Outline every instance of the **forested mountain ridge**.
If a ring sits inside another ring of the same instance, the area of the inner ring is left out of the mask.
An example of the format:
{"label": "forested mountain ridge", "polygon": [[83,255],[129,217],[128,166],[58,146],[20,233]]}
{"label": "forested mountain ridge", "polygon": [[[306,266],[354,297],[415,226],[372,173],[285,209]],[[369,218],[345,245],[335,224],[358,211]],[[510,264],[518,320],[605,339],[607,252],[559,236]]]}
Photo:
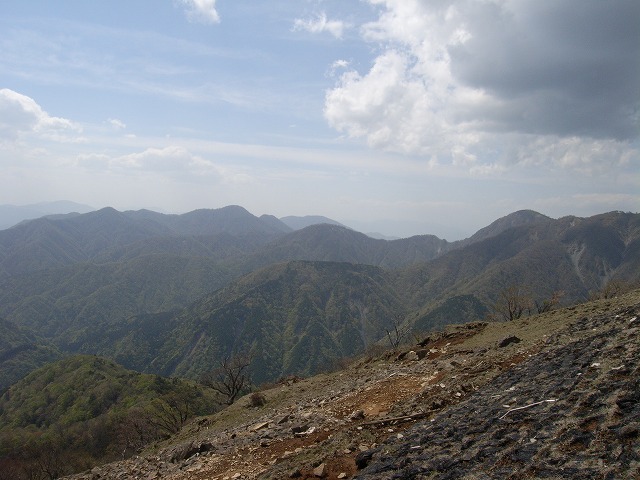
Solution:
{"label": "forested mountain ridge", "polygon": [[182,215],[167,215],[144,210],[128,212],[120,212],[108,207],[100,210],[70,217],[54,218],[45,217],[18,225],[12,228],[0,231],[0,275],[13,275],[69,265],[79,262],[101,261],[108,260],[110,252],[147,241],[180,237],[214,236],[224,234],[235,236],[252,235],[261,238],[263,242],[291,230],[282,223],[279,229],[272,221],[264,221],[252,215],[241,207],[230,206],[215,210],[198,210]]}
{"label": "forested mountain ridge", "polygon": [[82,350],[111,356],[126,367],[163,375],[196,378],[216,365],[216,359],[238,353],[250,355],[253,360],[252,374],[255,382],[271,381],[289,374],[306,375],[322,371],[340,358],[357,354],[384,336],[391,320],[405,317],[405,307],[389,281],[388,274],[378,267],[345,263],[292,261],[259,270],[201,299],[182,311],[134,317],[114,325],[97,328],[96,334],[88,336]]}
{"label": "forested mountain ridge", "polygon": [[60,214],[67,214],[74,212],[78,214],[92,211],[94,208],[90,206],[68,201],[56,201],[54,202],[45,202],[36,204],[16,206],[18,205],[0,205],[0,230],[8,228],[27,220],[39,218],[44,216]]}
{"label": "forested mountain ridge", "polygon": [[[482,318],[499,299],[501,289],[521,285],[531,299],[542,302],[561,291],[566,304],[581,300],[613,279],[632,283],[638,280],[640,249],[639,214],[613,212],[588,218],[567,217],[555,220],[530,211],[516,212],[493,223],[466,241],[450,242],[428,235],[393,241],[375,240],[352,230],[333,225],[314,225],[289,233],[275,232],[273,218],[260,220],[239,207],[227,207],[221,212],[198,211],[184,216],[168,216],[146,211],[121,213],[111,209],[59,220],[44,219],[16,227],[0,238],[4,253],[16,248],[15,231],[19,233],[30,265],[60,263],[65,265],[5,276],[0,285],[0,315],[18,325],[36,330],[65,352],[98,353],[116,358],[129,368],[163,374],[196,376],[210,365],[211,357],[241,349],[259,349],[261,370],[256,377],[265,380],[287,373],[308,374],[342,355],[356,354],[380,339],[400,321],[418,331]],[[355,294],[365,310],[384,303],[373,320],[375,334],[350,338],[347,327],[358,320],[353,296],[334,296],[334,305],[328,309],[323,293],[330,285]],[[289,351],[310,335],[286,336],[291,326],[309,318],[317,319],[308,325],[325,344],[304,361]],[[211,330],[223,331],[241,318],[255,318],[255,331],[246,328],[244,336],[223,339]],[[336,310],[344,312],[342,331],[332,328]],[[154,328],[154,345],[145,343],[145,332]],[[4,265],[15,265],[15,256],[4,256]],[[278,287],[265,293],[271,275]],[[178,236],[178,226],[191,234]],[[286,277],[285,269],[298,273]],[[260,338],[256,331],[269,331]]]}

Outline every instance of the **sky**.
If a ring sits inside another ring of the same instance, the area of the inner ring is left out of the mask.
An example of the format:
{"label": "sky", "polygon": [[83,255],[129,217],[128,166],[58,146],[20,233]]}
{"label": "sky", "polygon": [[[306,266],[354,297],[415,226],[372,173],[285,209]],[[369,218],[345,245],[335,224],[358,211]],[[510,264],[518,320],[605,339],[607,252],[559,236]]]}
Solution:
{"label": "sky", "polygon": [[145,208],[172,214],[239,204],[255,215],[324,215],[361,231],[401,237],[431,233],[450,240],[464,238],[497,218],[527,208],[555,218],[567,215],[588,216],[615,210],[640,212],[640,2],[633,0],[113,0],[3,0],[0,21],[0,204],[24,205],[60,200],[125,210]]}

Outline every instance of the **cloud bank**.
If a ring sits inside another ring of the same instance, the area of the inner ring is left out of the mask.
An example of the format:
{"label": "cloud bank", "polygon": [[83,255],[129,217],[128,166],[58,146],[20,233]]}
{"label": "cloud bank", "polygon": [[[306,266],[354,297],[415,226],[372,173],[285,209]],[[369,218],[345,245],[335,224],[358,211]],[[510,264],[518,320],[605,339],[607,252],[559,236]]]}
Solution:
{"label": "cloud bank", "polygon": [[364,138],[370,146],[385,150],[424,156],[435,162],[462,166],[479,173],[515,165],[545,165],[555,168],[571,168],[587,173],[602,171],[612,165],[625,165],[639,160],[637,145],[640,127],[640,3],[633,0],[620,0],[613,5],[596,0],[542,1],[538,0],[502,1],[445,0],[434,2],[415,0],[368,0],[381,11],[377,20],[361,27],[362,38],[379,50],[371,67],[366,72],[346,71],[326,94],[324,115],[331,127],[352,137]]}

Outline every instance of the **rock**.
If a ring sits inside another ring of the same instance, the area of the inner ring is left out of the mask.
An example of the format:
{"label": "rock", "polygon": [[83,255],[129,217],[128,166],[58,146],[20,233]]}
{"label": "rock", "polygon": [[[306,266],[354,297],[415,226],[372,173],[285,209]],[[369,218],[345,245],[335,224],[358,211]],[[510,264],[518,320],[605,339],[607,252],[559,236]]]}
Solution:
{"label": "rock", "polygon": [[308,435],[314,432],[317,429],[314,427],[309,427],[306,423],[305,425],[299,426],[295,426],[291,428],[292,433],[297,437]]}
{"label": "rock", "polygon": [[327,474],[326,469],[327,471],[326,465],[325,463],[321,463],[320,465],[315,468],[314,468],[313,472],[314,476],[321,478],[325,478]]}
{"label": "rock", "polygon": [[415,361],[419,360],[418,354],[414,351],[412,351],[414,350],[410,351],[405,355],[405,359],[409,361]]}
{"label": "rock", "polygon": [[431,350],[423,348],[421,349],[415,351],[415,352],[419,360],[421,360],[428,356]]}
{"label": "rock", "polygon": [[521,339],[518,337],[514,335],[509,335],[511,336],[506,337],[503,339],[498,343],[498,347],[503,348],[508,346],[512,344],[520,343]]}
{"label": "rock", "polygon": [[248,428],[249,431],[257,431],[267,427],[269,424],[269,422],[261,422],[253,425]]}
{"label": "rock", "polygon": [[354,421],[361,420],[365,418],[365,415],[363,410],[356,410],[350,414],[348,418],[350,421]]}
{"label": "rock", "polygon": [[208,442],[204,442],[201,444],[196,444],[192,442],[184,443],[177,446],[169,452],[169,458],[172,463],[177,463],[187,459],[200,452],[200,447],[205,444],[209,445]]}
{"label": "rock", "polygon": [[290,414],[285,414],[285,415],[278,419],[276,423],[279,425],[280,425],[289,421],[290,418]]}
{"label": "rock", "polygon": [[377,451],[377,449],[369,449],[358,454],[355,459],[355,462],[358,469],[364,469],[370,462],[373,456]]}

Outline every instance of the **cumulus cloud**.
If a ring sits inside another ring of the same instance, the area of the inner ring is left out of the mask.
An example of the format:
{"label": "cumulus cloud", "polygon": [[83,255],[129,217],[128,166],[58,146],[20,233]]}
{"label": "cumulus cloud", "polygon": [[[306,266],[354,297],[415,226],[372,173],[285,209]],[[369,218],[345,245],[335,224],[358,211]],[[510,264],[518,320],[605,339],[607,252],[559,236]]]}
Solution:
{"label": "cumulus cloud", "polygon": [[295,31],[306,31],[314,34],[327,32],[336,38],[342,38],[344,31],[348,26],[345,22],[338,20],[328,20],[326,13],[322,12],[313,18],[307,19],[295,19],[293,29]]}
{"label": "cumulus cloud", "polygon": [[379,53],[366,73],[351,70],[344,73],[325,97],[325,117],[332,127],[352,137],[364,137],[371,146],[382,149],[424,155],[434,160],[486,171],[500,165],[543,163],[588,172],[599,164],[627,164],[640,158],[631,144],[638,139],[640,128],[640,3],[634,0],[622,0],[613,4],[596,0],[574,0],[551,2],[535,0],[503,1],[444,0],[436,2],[413,0],[368,0],[380,9],[378,19],[361,27],[363,40],[380,47]]}
{"label": "cumulus cloud", "polygon": [[216,0],[178,0],[180,4],[184,6],[188,21],[209,24],[220,23],[220,18],[216,8]]}
{"label": "cumulus cloud", "polygon": [[45,111],[31,98],[9,89],[0,89],[0,138],[7,140],[15,140],[24,135],[31,135],[52,140],[63,141],[70,139],[69,134],[76,134],[81,131],[80,126],[67,119],[51,116]]}

